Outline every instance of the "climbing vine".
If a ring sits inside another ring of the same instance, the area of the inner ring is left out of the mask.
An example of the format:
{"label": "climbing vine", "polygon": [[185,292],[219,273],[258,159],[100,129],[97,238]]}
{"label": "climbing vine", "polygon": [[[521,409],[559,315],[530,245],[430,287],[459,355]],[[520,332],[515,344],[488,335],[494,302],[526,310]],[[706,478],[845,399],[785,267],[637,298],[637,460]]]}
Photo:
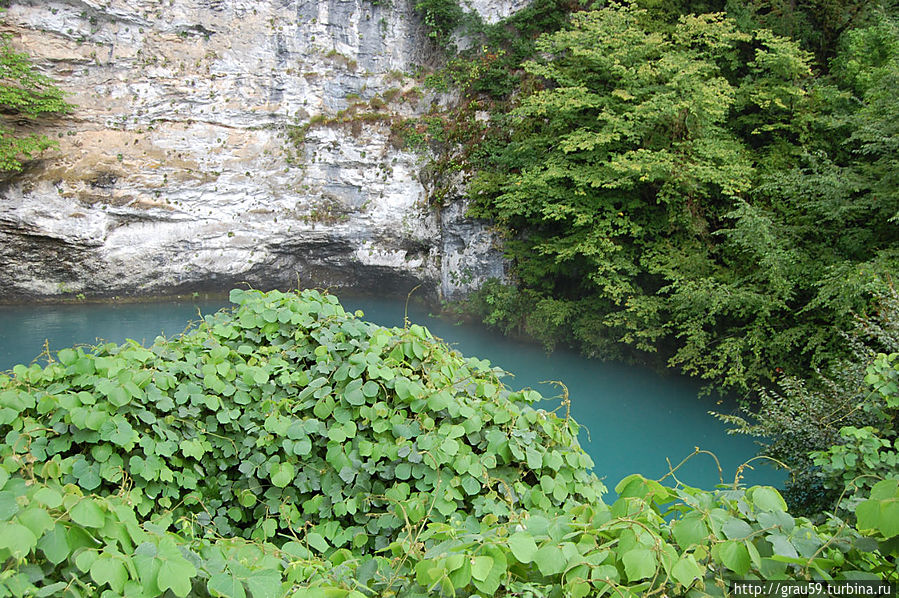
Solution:
{"label": "climbing vine", "polygon": [[820,527],[788,514],[778,492],[764,486],[707,492],[679,485],[671,487],[633,475],[616,486],[619,497],[611,506],[601,500],[605,489],[591,472],[592,461],[577,444],[578,423],[531,405],[541,397],[532,390],[510,391],[487,361],[460,356],[415,324],[387,330],[345,312],[334,297],[307,290],[299,293],[232,291],[233,310],[209,316],[186,334],[144,347],[134,342],[62,349],[45,365],[18,366],[0,378],[0,595],[127,596],[329,596],[520,595],[545,596],[630,595],[712,589],[743,576],[895,576],[890,539],[896,534],[890,514],[899,502],[894,479],[875,486],[858,511],[859,523],[874,542],[837,518]]}

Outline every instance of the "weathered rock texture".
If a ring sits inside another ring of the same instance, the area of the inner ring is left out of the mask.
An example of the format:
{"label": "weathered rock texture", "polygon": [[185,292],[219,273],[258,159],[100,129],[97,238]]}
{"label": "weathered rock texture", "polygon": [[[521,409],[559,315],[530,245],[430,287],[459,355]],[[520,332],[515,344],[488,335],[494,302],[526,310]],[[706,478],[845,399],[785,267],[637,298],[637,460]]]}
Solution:
{"label": "weathered rock texture", "polygon": [[[454,298],[488,276],[502,276],[502,262],[485,227],[467,219],[458,203],[439,211],[427,205],[426,189],[418,179],[423,157],[396,148],[390,132],[393,119],[425,112],[432,102],[448,101],[419,91],[408,73],[433,57],[410,0],[33,0],[14,1],[4,16],[16,46],[28,52],[43,71],[58,81],[78,107],[73,115],[45,129],[61,146],[13,181],[0,186],[0,299],[82,293],[89,295],[159,294],[239,284],[347,287],[404,294],[419,281],[435,294]],[[487,2],[472,7],[491,19],[510,11],[503,3]]]}

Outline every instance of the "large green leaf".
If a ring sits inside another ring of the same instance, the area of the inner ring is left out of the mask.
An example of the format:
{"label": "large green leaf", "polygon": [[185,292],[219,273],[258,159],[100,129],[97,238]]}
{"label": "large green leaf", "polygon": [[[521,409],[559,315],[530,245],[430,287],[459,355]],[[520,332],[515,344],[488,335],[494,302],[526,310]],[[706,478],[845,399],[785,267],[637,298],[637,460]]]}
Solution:
{"label": "large green leaf", "polygon": [[745,545],[741,542],[733,540],[728,540],[716,546],[717,551],[721,562],[729,569],[742,576],[747,574],[751,565],[749,553]]}
{"label": "large green leaf", "polygon": [[269,569],[255,571],[250,574],[247,579],[247,585],[253,598],[279,598],[284,595],[282,588],[282,578],[278,571]]}
{"label": "large green leaf", "polygon": [[891,538],[899,535],[899,479],[887,479],[879,482],[872,488],[870,498],[860,503],[856,508],[859,529],[886,538]]}
{"label": "large green leaf", "polygon": [[621,557],[628,580],[633,581],[637,581],[649,578],[655,575],[658,564],[655,554],[649,549],[638,547],[625,552]]}
{"label": "large green leaf", "polygon": [[156,579],[156,584],[162,592],[169,588],[176,596],[183,598],[189,594],[191,590],[191,580],[197,573],[194,565],[182,558],[168,558],[161,561]]}
{"label": "large green leaf", "polygon": [[472,558],[471,571],[471,576],[476,580],[482,581],[486,580],[494,566],[494,560],[489,556],[477,556]]}
{"label": "large green leaf", "polygon": [[753,533],[753,528],[744,520],[736,518],[732,518],[722,524],[722,531],[728,539],[743,539],[749,536]]}
{"label": "large green leaf", "polygon": [[691,546],[705,544],[708,542],[709,532],[707,525],[703,520],[703,516],[697,512],[692,512],[673,523],[672,530],[675,538],[682,549],[687,549]]}
{"label": "large green leaf", "polygon": [[122,592],[125,583],[128,579],[128,573],[124,561],[125,557],[121,555],[115,556],[108,556],[102,555],[90,566],[90,573],[91,577],[97,584],[102,585],[106,582],[116,592]]}
{"label": "large green leaf", "polygon": [[310,546],[323,553],[329,549],[329,545],[322,535],[316,532],[311,532],[306,535],[306,541]]}
{"label": "large green leaf", "polygon": [[104,512],[100,506],[91,498],[85,498],[81,500],[70,510],[69,515],[74,522],[85,527],[98,528],[102,527],[106,520]]}
{"label": "large green leaf", "polygon": [[690,586],[695,580],[703,578],[703,569],[697,563],[693,554],[686,554],[681,556],[671,569],[671,576],[679,583],[685,586]]}
{"label": "large green leaf", "polygon": [[552,576],[562,572],[566,567],[567,561],[561,548],[550,542],[539,547],[533,557],[533,561],[537,566],[541,573],[546,576]]}
{"label": "large green leaf", "polygon": [[227,571],[225,571],[211,576],[207,582],[207,588],[211,595],[215,597],[230,598],[246,598],[246,593],[242,583]]}
{"label": "large green leaf", "polygon": [[513,556],[522,563],[526,564],[533,561],[538,549],[532,536],[524,532],[516,532],[509,537],[508,544]]}
{"label": "large green leaf", "polygon": [[761,487],[755,487],[746,492],[751,495],[751,498],[754,505],[757,509],[765,511],[787,511],[787,506],[784,500],[776,489],[765,486]]}
{"label": "large green leaf", "polygon": [[37,544],[37,538],[31,530],[21,524],[13,522],[0,522],[0,549],[8,549],[14,558],[18,559],[26,556]]}
{"label": "large green leaf", "polygon": [[5,521],[11,519],[19,510],[19,506],[14,493],[9,491],[0,491],[0,521]]}
{"label": "large green leaf", "polygon": [[56,523],[53,528],[42,536],[37,543],[37,547],[41,549],[49,562],[58,565],[68,558],[70,551],[65,528],[61,523]]}
{"label": "large green leaf", "polygon": [[285,487],[293,481],[296,474],[293,464],[289,462],[273,463],[269,471],[271,480],[274,485],[281,488]]}

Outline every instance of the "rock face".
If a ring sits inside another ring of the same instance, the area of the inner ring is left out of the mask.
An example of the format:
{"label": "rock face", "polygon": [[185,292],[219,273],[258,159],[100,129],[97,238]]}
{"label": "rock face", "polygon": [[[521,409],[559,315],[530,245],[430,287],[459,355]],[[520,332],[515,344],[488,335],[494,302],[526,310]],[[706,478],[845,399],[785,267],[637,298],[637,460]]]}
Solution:
{"label": "rock face", "polygon": [[[4,17],[15,46],[29,53],[40,69],[68,91],[76,112],[42,131],[57,139],[60,146],[0,190],[0,300],[40,296],[161,294],[222,287],[244,282],[257,286],[288,285],[342,287],[404,295],[419,282],[434,296],[457,298],[486,277],[503,275],[503,264],[488,229],[466,218],[458,200],[439,211],[428,205],[426,187],[417,179],[424,157],[398,148],[390,125],[398,119],[426,112],[431,104],[450,100],[419,89],[410,72],[435,58],[413,9],[414,0],[75,0],[15,0]],[[488,19],[508,13],[512,4],[492,1],[471,5]]]}

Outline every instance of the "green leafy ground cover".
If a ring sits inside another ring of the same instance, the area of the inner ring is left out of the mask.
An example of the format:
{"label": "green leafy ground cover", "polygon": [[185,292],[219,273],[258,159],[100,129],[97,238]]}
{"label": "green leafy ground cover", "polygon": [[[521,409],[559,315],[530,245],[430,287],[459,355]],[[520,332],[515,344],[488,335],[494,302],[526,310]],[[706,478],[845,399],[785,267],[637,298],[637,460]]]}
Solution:
{"label": "green leafy ground cover", "polygon": [[629,476],[616,487],[620,497],[610,506],[602,502],[603,486],[591,472],[592,460],[577,446],[577,422],[533,407],[537,393],[508,389],[487,362],[453,352],[418,325],[386,330],[345,312],[334,297],[310,291],[299,293],[232,291],[233,311],[209,316],[188,333],[143,347],[133,342],[64,349],[47,365],[18,366],[0,378],[0,563],[0,596],[99,596],[364,597],[377,596],[570,596],[670,594],[722,595],[730,578],[895,578],[897,481],[881,481],[857,504],[860,531],[833,516],[820,526],[789,514],[777,490],[765,487],[701,490]]}

